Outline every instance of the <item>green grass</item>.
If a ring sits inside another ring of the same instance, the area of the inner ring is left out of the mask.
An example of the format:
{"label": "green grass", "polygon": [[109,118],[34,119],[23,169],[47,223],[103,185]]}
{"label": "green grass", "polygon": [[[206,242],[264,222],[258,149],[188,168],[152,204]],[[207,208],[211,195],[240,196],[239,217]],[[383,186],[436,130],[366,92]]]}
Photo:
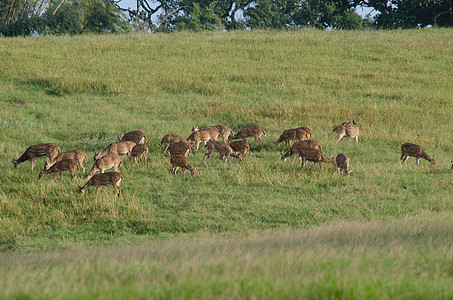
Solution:
{"label": "green grass", "polygon": [[[449,161],[453,159],[452,120],[453,31],[449,29],[430,30],[331,32],[308,30],[285,32],[178,33],[174,34],[25,38],[0,39],[0,250],[19,257],[26,251],[49,250],[100,245],[119,247],[151,240],[164,244],[185,237],[192,243],[207,235],[216,242],[223,236],[239,236],[255,231],[257,240],[269,238],[260,232],[271,230],[277,235],[292,229],[301,234],[335,224],[373,226],[410,218],[416,222],[453,213],[453,181]],[[31,173],[29,161],[14,170],[10,159],[19,157],[29,145],[47,142],[57,143],[63,151],[78,149],[88,152],[88,171],[93,163],[93,155],[128,130],[142,129],[149,138],[150,155],[147,164],[136,164],[125,159],[121,172],[125,178],[122,197],[116,198],[112,187],[89,191],[81,197],[76,186],[85,183],[81,173],[71,182],[69,174],[53,182],[51,176],[37,179],[43,160],[38,160],[37,168]],[[215,155],[205,164],[200,153],[188,158],[198,170],[194,178],[171,175],[169,158],[161,156],[160,139],[168,132],[188,137],[193,125],[203,126],[224,124],[236,131],[247,125],[258,124],[267,131],[259,147],[250,139],[252,153],[242,165],[222,163]],[[366,281],[370,286],[356,295],[346,287],[361,283],[360,275],[369,270],[359,267],[341,281],[334,279],[342,272],[338,264],[348,260],[348,250],[330,258],[334,266],[300,287],[296,276],[289,285],[294,292],[318,290],[321,283],[327,286],[312,298],[384,298],[405,297],[404,288],[415,289],[419,298],[442,298],[452,292],[433,280],[393,277],[394,265],[381,267],[385,278]],[[280,153],[288,148],[272,144],[284,129],[308,125],[328,157],[344,152],[350,157],[354,171],[349,178],[339,176],[332,165],[326,164],[320,169],[309,163],[306,169],[280,161]],[[176,295],[169,294],[173,285],[159,281],[161,292],[156,297],[189,297],[195,287],[249,292],[250,297],[266,295],[293,296],[285,293],[283,281],[273,285],[274,278],[264,276],[248,283],[241,281],[202,281],[212,272],[208,269],[199,270],[202,275],[191,282],[181,281]],[[429,155],[435,155],[437,163],[434,167],[425,160],[417,167],[412,157],[404,167],[399,166],[400,145],[407,141],[422,145]],[[356,120],[360,127],[359,143],[344,139],[336,143],[331,129],[346,119]],[[359,263],[374,266],[393,259],[381,242],[365,244],[363,252],[373,254]],[[401,256],[404,262],[419,260],[423,253],[411,254],[409,245]],[[290,265],[316,268],[312,260],[285,262]],[[193,293],[200,298],[218,298],[218,294]],[[100,293],[119,291],[106,283]],[[443,248],[439,245],[432,249],[441,260]],[[96,298],[96,288],[86,287],[86,293]],[[52,296],[59,291],[41,292],[38,297]],[[38,283],[25,296],[41,290]],[[136,295],[145,295],[147,288],[139,287]],[[401,264],[404,273],[412,274],[411,268]],[[246,251],[246,257],[253,261],[254,251]],[[4,295],[20,298],[17,290]],[[130,284],[123,290],[132,292],[136,285]],[[385,289],[388,283],[394,288],[392,295]],[[427,238],[421,244],[427,248],[431,240]],[[426,266],[435,267],[429,260]]]}

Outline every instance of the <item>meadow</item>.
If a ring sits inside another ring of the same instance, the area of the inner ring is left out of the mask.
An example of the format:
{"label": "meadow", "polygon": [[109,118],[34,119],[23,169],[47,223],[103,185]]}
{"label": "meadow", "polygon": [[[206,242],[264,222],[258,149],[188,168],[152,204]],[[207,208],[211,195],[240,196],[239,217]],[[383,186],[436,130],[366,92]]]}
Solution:
{"label": "meadow", "polygon": [[[453,159],[452,122],[453,29],[392,31],[318,31],[309,29],[284,32],[224,32],[138,35],[25,38],[0,38],[0,262],[2,298],[216,298],[246,298],[443,299],[452,297],[453,172],[449,161]],[[147,133],[150,150],[146,164],[135,164],[124,157],[122,195],[116,198],[112,186],[89,191],[82,197],[76,187],[86,182],[81,173],[72,182],[67,172],[62,179],[36,178],[45,160],[40,158],[33,173],[28,161],[15,170],[11,160],[20,156],[29,145],[54,142],[64,151],[80,149],[88,153],[87,170],[91,168],[94,155],[127,131],[139,129]],[[243,164],[221,162],[216,153],[210,161],[204,162],[202,152],[188,158],[198,169],[194,177],[172,176],[169,156],[163,156],[159,140],[169,132],[187,137],[193,125],[204,126],[224,124],[237,131],[248,125],[259,125],[267,131],[260,146],[249,138],[252,152]],[[322,168],[281,161],[280,154],[290,147],[273,143],[285,128],[308,126],[328,157],[344,152],[350,157],[354,171],[350,177],[339,176],[332,164],[324,164]],[[419,144],[438,161],[434,166],[423,160],[418,167],[412,157],[402,168],[399,163],[400,147],[405,141]],[[359,143],[344,138],[336,144],[332,129],[346,119],[355,120],[360,128]],[[22,274],[27,274],[28,285],[20,284]]]}

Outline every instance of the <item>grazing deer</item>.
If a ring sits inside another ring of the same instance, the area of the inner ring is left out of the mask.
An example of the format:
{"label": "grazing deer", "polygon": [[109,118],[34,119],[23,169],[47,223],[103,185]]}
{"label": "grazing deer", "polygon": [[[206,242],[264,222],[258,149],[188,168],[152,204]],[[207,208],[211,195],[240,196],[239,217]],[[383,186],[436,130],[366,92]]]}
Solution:
{"label": "grazing deer", "polygon": [[97,191],[99,190],[100,186],[112,185],[116,190],[119,193],[116,195],[120,195],[121,191],[120,185],[123,180],[124,182],[124,178],[120,173],[116,172],[109,172],[107,173],[102,173],[94,175],[93,177],[89,179],[87,183],[83,186],[79,186],[79,189],[82,194],[84,194],[85,190],[92,186],[95,186]]}
{"label": "grazing deer", "polygon": [[162,138],[160,146],[164,148],[163,153],[165,156],[165,153],[170,145],[171,145],[178,142],[186,142],[187,144],[187,140],[183,137],[178,135],[171,134],[167,134]]}
{"label": "grazing deer", "polygon": [[431,159],[425,151],[422,146],[411,143],[405,143],[401,145],[401,150],[400,165],[402,160],[404,164],[405,163],[409,156],[417,158],[416,159],[416,164],[419,165],[419,159],[422,158],[430,162],[431,162],[434,166],[436,162],[434,158],[434,154]]}
{"label": "grazing deer", "polygon": [[[229,137],[234,135],[234,132],[228,127],[224,125],[217,125],[215,126],[211,126],[203,128],[200,130],[213,129],[217,129],[219,132],[221,137],[225,143],[229,144]],[[192,131],[192,132],[196,131],[200,131],[199,130],[198,126],[193,126]]]}
{"label": "grazing deer", "polygon": [[120,139],[118,136],[118,140],[121,141],[131,141],[136,143],[137,144],[143,144],[148,141],[147,137],[146,137],[145,133],[139,130],[135,130],[133,131],[128,132]]}
{"label": "grazing deer", "polygon": [[332,157],[331,159],[327,158],[321,150],[315,149],[302,149],[301,153],[300,154],[303,160],[302,165],[303,169],[305,167],[306,161],[310,161],[314,163],[314,164],[318,163],[320,168],[321,168],[321,162],[333,162],[334,164],[334,158]]}
{"label": "grazing deer", "polygon": [[178,142],[170,145],[167,150],[170,156],[177,155],[183,155],[186,157],[187,157],[189,153],[196,154],[196,151],[191,144],[181,141],[183,142]]}
{"label": "grazing deer", "polygon": [[254,126],[249,126],[244,128],[231,138],[230,137],[231,140],[236,139],[242,139],[247,142],[247,138],[253,136],[257,145],[262,142],[261,141],[261,136],[262,134],[266,135],[266,133],[263,128],[257,125],[252,125]]}
{"label": "grazing deer", "polygon": [[298,129],[302,130],[306,132],[308,136],[308,138],[309,140],[312,136],[312,130],[310,128],[306,127],[300,127],[295,129]]}
{"label": "grazing deer", "polygon": [[137,160],[142,160],[142,157],[146,163],[146,161],[149,150],[148,146],[144,145],[146,144],[136,144],[132,149],[131,154],[131,156],[134,160],[136,164],[137,162]]}
{"label": "grazing deer", "polygon": [[359,128],[353,120],[353,125],[351,125],[349,120],[347,120],[340,125],[334,128],[333,132],[331,133],[336,133],[337,137],[337,144],[341,139],[341,138],[345,136],[352,139],[355,138],[358,144]]}
{"label": "grazing deer", "polygon": [[131,157],[132,148],[137,144],[135,142],[129,141],[122,141],[120,142],[116,142],[111,144],[101,152],[99,153],[95,153],[94,158],[95,161],[100,158],[108,154],[127,155],[130,159]]}
{"label": "grazing deer", "polygon": [[38,179],[40,179],[45,175],[51,173],[55,174],[54,175],[53,180],[55,180],[58,173],[61,175],[61,180],[63,177],[63,171],[69,171],[71,175],[71,181],[75,176],[75,169],[80,170],[80,164],[77,160],[71,159],[63,159],[53,164],[49,169],[45,169],[41,170],[38,176]]}
{"label": "grazing deer", "polygon": [[351,171],[352,173],[353,169],[349,169],[349,165],[350,161],[348,157],[343,153],[339,153],[341,154],[338,154],[335,161],[336,161],[336,164],[338,172],[341,175],[343,173],[347,175],[349,178]]}
{"label": "grazing deer", "polygon": [[207,150],[207,152],[204,156],[204,161],[206,158],[210,159],[213,153],[214,152],[218,152],[220,156],[220,158],[227,162],[227,161],[231,163],[230,158],[230,156],[236,157],[240,163],[242,162],[242,158],[237,154],[234,151],[229,145],[224,142],[216,141],[210,141],[204,146]]}
{"label": "grazing deer", "polygon": [[46,161],[44,165],[44,170],[48,170],[50,168],[56,163],[62,160],[67,159],[72,159],[78,161],[83,172],[85,172],[85,168],[83,165],[83,161],[87,162],[87,155],[84,151],[80,150],[70,150],[72,151],[63,152],[59,153],[55,159],[49,162]]}
{"label": "grazing deer", "polygon": [[198,167],[197,166],[194,170],[191,166],[188,160],[185,156],[181,155],[173,155],[175,156],[171,156],[170,160],[172,167],[172,171],[171,171],[176,177],[176,172],[180,167],[182,170],[183,177],[185,177],[185,173],[188,169],[191,173],[193,177],[196,171]]}
{"label": "grazing deer", "polygon": [[245,160],[247,157],[247,153],[250,152],[250,148],[248,143],[245,141],[236,141],[230,143],[230,146],[233,150],[241,155],[242,155],[242,160]]}
{"label": "grazing deer", "polygon": [[93,166],[89,174],[86,175],[86,178],[89,179],[94,175],[99,172],[104,173],[105,170],[112,168],[114,168],[115,172],[119,172],[118,167],[122,162],[121,158],[116,154],[109,154],[107,155],[102,157],[94,162]]}
{"label": "grazing deer", "polygon": [[290,147],[291,145],[292,140],[296,140],[300,141],[303,140],[307,140],[309,139],[309,135],[305,130],[298,128],[293,128],[295,129],[290,129],[284,130],[277,141],[273,143],[277,145],[282,142],[284,142],[287,146],[289,143]]}
{"label": "grazing deer", "polygon": [[200,142],[204,142],[206,146],[206,143],[210,140],[212,140],[217,141],[219,136],[220,136],[220,132],[216,129],[210,128],[212,129],[209,129],[194,131],[191,134],[187,139],[188,144],[195,144],[195,150],[198,151]]}
{"label": "grazing deer", "polygon": [[315,140],[304,140],[293,144],[289,151],[285,153],[286,154],[281,153],[281,159],[285,162],[288,157],[293,156],[293,158],[291,164],[293,164],[295,159],[298,154],[300,159],[301,157],[301,151],[304,149],[315,149],[322,150],[320,143]]}
{"label": "grazing deer", "polygon": [[33,171],[37,157],[43,157],[47,156],[50,160],[54,160],[60,152],[60,148],[58,145],[51,143],[44,143],[46,144],[41,144],[29,146],[23,154],[16,160],[11,161],[17,169],[23,161],[31,160],[31,168]]}

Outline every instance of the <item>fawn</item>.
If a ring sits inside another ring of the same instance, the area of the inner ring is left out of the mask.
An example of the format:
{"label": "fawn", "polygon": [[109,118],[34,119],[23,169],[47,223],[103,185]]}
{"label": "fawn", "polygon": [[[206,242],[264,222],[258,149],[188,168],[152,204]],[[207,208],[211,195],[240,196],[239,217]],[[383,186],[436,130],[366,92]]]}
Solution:
{"label": "fawn", "polygon": [[358,144],[359,128],[355,122],[353,120],[353,125],[351,125],[349,120],[347,120],[340,125],[334,128],[333,132],[331,133],[336,133],[337,137],[337,144],[341,139],[341,138],[345,136],[352,139],[355,138]]}
{"label": "fawn", "polygon": [[133,131],[128,132],[120,139],[118,136],[118,140],[121,141],[131,141],[136,143],[137,144],[143,144],[148,141],[147,137],[146,137],[145,133],[139,130],[135,130]]}
{"label": "fawn", "polygon": [[94,158],[95,161],[100,158],[108,154],[127,155],[130,159],[131,157],[132,148],[137,144],[135,142],[129,141],[119,141],[121,142],[116,142],[111,144],[105,149],[99,153],[95,153]]}
{"label": "fawn", "polygon": [[425,151],[422,146],[411,143],[403,143],[401,147],[401,152],[400,163],[401,165],[401,160],[404,164],[405,163],[409,156],[417,158],[416,159],[416,164],[419,165],[419,159],[422,158],[430,162],[431,162],[434,166],[436,162],[434,158],[434,154],[431,159]]}
{"label": "fawn", "polygon": [[195,172],[196,171],[198,167],[197,166],[194,170],[191,166],[188,160],[185,156],[181,155],[175,155],[171,156],[170,160],[172,167],[172,171],[171,171],[176,177],[176,172],[180,167],[182,170],[183,177],[185,177],[185,173],[187,169],[188,170],[190,171],[192,176],[194,176]]}
{"label": "fawn", "polygon": [[305,167],[306,161],[310,161],[314,163],[314,164],[318,163],[320,168],[321,168],[321,162],[334,162],[334,158],[333,157],[330,159],[326,157],[324,153],[320,150],[316,149],[310,149],[306,148],[301,150],[300,154],[303,160],[302,165],[303,169]]}
{"label": "fawn", "polygon": [[300,159],[301,157],[301,151],[304,149],[315,149],[322,150],[320,143],[315,140],[304,140],[293,144],[289,151],[285,153],[286,154],[281,153],[281,159],[285,162],[288,157],[293,156],[293,158],[291,164],[293,164],[295,159],[298,154]]}
{"label": "fawn", "polygon": [[240,164],[242,161],[241,157],[233,151],[233,150],[229,145],[224,142],[216,141],[209,141],[205,146],[205,147],[208,151],[207,152],[204,156],[204,161],[206,158],[210,159],[213,153],[213,152],[217,152],[220,154],[220,158],[224,160],[226,161],[224,162],[231,162],[230,160],[230,156],[236,157],[238,160]]}
{"label": "fawn", "polygon": [[189,153],[196,154],[196,150],[193,147],[193,146],[186,142],[182,141],[170,145],[167,150],[170,156],[177,155],[183,155],[186,157],[187,157]]}
{"label": "fawn", "polygon": [[195,150],[198,151],[200,142],[204,142],[206,146],[206,143],[210,140],[212,140],[217,141],[219,136],[220,136],[220,132],[217,129],[211,128],[209,129],[194,131],[191,134],[187,139],[187,143],[191,144],[195,143]]}
{"label": "fawn", "polygon": [[83,161],[87,162],[87,155],[84,151],[80,150],[70,150],[72,151],[63,152],[59,153],[55,159],[48,162],[46,161],[44,165],[44,170],[47,170],[59,161],[66,159],[73,159],[79,162],[80,166],[81,167],[83,172],[85,172],[85,168],[83,165]]}
{"label": "fawn", "polygon": [[114,168],[115,172],[119,172],[118,167],[122,162],[121,158],[116,154],[112,153],[102,157],[94,162],[93,166],[89,174],[86,175],[86,178],[89,179],[95,174],[99,172],[104,173],[105,170],[112,168]]}
{"label": "fawn", "polygon": [[[228,127],[224,125],[217,125],[215,126],[211,126],[203,128],[200,130],[213,129],[217,129],[219,132],[221,137],[225,143],[229,144],[229,137],[234,135],[234,132]],[[193,126],[192,131],[192,132],[196,131],[200,131],[199,130],[198,126]]]}
{"label": "fawn", "polygon": [[14,167],[18,168],[23,161],[31,160],[31,168],[33,171],[37,157],[43,157],[47,156],[51,160],[55,159],[55,158],[60,152],[60,148],[58,145],[51,143],[44,143],[46,144],[41,144],[29,146],[26,150],[17,160],[13,159]]}
{"label": "fawn", "polygon": [[160,146],[164,148],[163,153],[165,156],[165,153],[170,145],[171,145],[178,142],[186,142],[187,144],[187,140],[183,137],[178,135],[171,134],[167,134],[162,138]]}
{"label": "fawn", "polygon": [[133,158],[135,163],[137,163],[137,160],[142,160],[142,157],[146,163],[146,161],[149,150],[148,146],[144,145],[146,144],[136,144],[132,149],[131,153],[131,157]]}
{"label": "fawn", "polygon": [[247,153],[250,152],[250,148],[248,143],[245,141],[240,140],[240,141],[231,142],[230,145],[230,146],[233,150],[241,155],[242,155],[242,160],[245,160],[247,157]]}
{"label": "fawn", "polygon": [[50,168],[41,170],[38,176],[38,179],[40,179],[45,175],[51,173],[55,174],[54,175],[53,180],[55,180],[58,173],[60,174],[62,180],[63,178],[63,171],[69,171],[71,175],[71,181],[75,176],[75,169],[80,170],[81,165],[80,164],[77,160],[71,159],[63,159],[53,164]]}
{"label": "fawn", "polygon": [[92,186],[95,186],[97,191],[99,190],[100,186],[111,185],[115,188],[118,193],[117,195],[120,195],[121,191],[120,185],[123,180],[124,182],[124,178],[120,173],[116,172],[109,172],[107,173],[102,173],[94,175],[93,177],[89,179],[87,183],[83,186],[79,186],[79,189],[82,194],[84,194],[85,190]]}
{"label": "fawn", "polygon": [[230,138],[231,140],[236,139],[242,139],[247,142],[247,138],[253,136],[257,145],[261,143],[261,136],[262,134],[266,135],[266,133],[263,128],[257,125],[252,125],[254,126],[249,126],[244,128],[237,133],[237,134]]}
{"label": "fawn", "polygon": [[335,161],[336,161],[336,164],[338,172],[341,176],[342,173],[346,174],[346,176],[350,176],[350,174],[353,170],[354,169],[349,169],[349,165],[350,161],[348,157],[343,153],[339,153],[341,154],[338,154]]}

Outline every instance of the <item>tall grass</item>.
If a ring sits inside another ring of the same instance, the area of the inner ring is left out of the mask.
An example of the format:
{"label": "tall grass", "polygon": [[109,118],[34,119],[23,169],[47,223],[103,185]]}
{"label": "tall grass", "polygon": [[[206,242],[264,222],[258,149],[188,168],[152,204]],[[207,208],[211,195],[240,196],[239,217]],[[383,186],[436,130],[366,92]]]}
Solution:
{"label": "tall grass", "polygon": [[[452,157],[452,113],[453,31],[448,29],[434,30],[331,32],[308,30],[286,32],[180,33],[176,34],[26,38],[0,39],[0,185],[0,249],[52,248],[66,243],[83,244],[129,240],[138,235],[150,236],[232,232],[281,228],[306,228],[333,221],[389,220],[428,212],[452,212],[452,180],[448,162]],[[113,188],[102,188],[98,195],[93,191],[82,197],[75,186],[84,183],[81,174],[72,183],[66,173],[64,180],[37,179],[38,169],[31,173],[28,161],[18,169],[12,168],[11,157],[18,158],[29,145],[54,141],[65,151],[75,149],[87,151],[91,166],[93,152],[101,150],[123,133],[135,129],[142,129],[149,136],[150,158],[146,165],[136,165],[126,159],[121,171],[125,178],[122,197],[114,198]],[[163,157],[159,145],[162,136],[171,133],[188,136],[193,125],[205,126],[225,123],[236,131],[247,125],[258,124],[267,130],[263,145],[256,146],[251,140],[252,153],[244,164],[225,164],[215,159],[204,163],[200,154],[190,157],[191,164],[200,168],[194,178],[172,177],[168,157]],[[337,176],[334,166],[327,164],[320,169],[309,165],[303,170],[299,164],[291,165],[280,160],[280,152],[288,148],[272,144],[284,129],[308,125],[329,157],[344,152],[350,157],[354,171],[350,178]],[[435,154],[437,165],[431,166],[424,160],[417,168],[412,158],[404,168],[399,166],[400,145],[407,141],[423,145],[428,154]],[[355,119],[361,128],[359,143],[343,140],[336,144],[331,134],[333,127],[347,119]]]}
{"label": "tall grass", "polygon": [[416,217],[405,217],[397,221],[347,222],[336,222],[313,227],[307,230],[296,229],[262,233],[252,232],[247,236],[214,238],[206,235],[195,238],[183,236],[169,240],[147,241],[143,240],[135,241],[136,245],[124,245],[116,247],[87,247],[54,251],[23,253],[7,253],[0,257],[0,285],[4,299],[30,298],[37,299],[143,299],[195,298],[200,299],[280,299],[284,298],[309,299],[448,299],[453,296],[452,279],[453,213],[424,213]]}

